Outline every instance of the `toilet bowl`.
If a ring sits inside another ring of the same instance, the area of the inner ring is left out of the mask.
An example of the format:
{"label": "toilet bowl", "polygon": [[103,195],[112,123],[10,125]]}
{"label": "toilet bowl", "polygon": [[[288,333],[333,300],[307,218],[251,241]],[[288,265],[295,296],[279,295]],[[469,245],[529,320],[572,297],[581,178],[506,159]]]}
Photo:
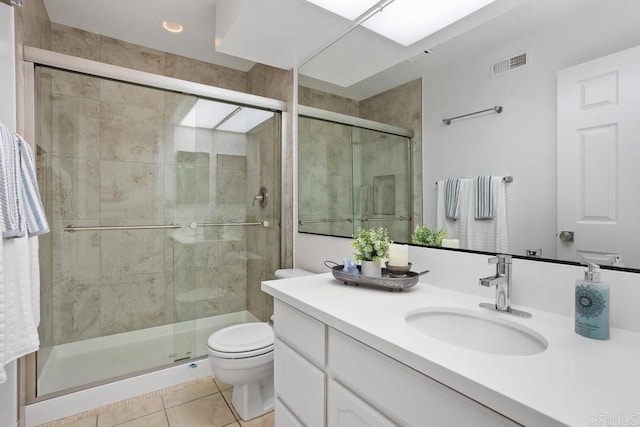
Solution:
{"label": "toilet bowl", "polygon": [[[267,322],[253,322],[234,325],[216,331],[209,338],[207,343],[208,347],[209,362],[215,379],[233,385],[232,398],[232,404],[241,418],[245,421],[252,419],[273,410],[274,404],[273,369],[273,358],[274,336],[272,328]],[[307,271],[298,269],[277,270],[275,274],[277,278],[297,277],[313,274]]]}

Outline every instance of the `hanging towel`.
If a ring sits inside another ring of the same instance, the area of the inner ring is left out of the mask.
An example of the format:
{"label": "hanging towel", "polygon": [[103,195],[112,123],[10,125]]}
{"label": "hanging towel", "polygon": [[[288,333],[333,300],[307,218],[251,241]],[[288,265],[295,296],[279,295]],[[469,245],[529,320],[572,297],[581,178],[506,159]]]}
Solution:
{"label": "hanging towel", "polygon": [[465,233],[466,224],[468,221],[467,213],[468,209],[468,202],[472,185],[472,179],[466,179],[458,178],[458,220],[452,220],[446,217],[446,196],[447,190],[446,181],[438,181],[438,188],[436,210],[436,229],[443,229],[447,231],[447,238],[452,239],[459,239],[459,248],[468,248],[467,237]]}
{"label": "hanging towel", "polygon": [[34,167],[34,163],[30,147],[22,137],[16,134],[0,122],[0,201],[4,225],[2,229],[4,238],[22,237],[26,235],[33,236],[48,233],[49,228],[40,197]]}
{"label": "hanging towel", "polygon": [[493,176],[491,179],[493,196],[494,212],[494,217],[492,221],[482,220],[475,220],[471,208],[468,213],[470,219],[466,225],[466,229],[464,233],[467,237],[467,248],[473,250],[503,253],[509,253],[509,243],[507,217],[507,209],[506,184],[502,177]]}
{"label": "hanging towel", "polygon": [[459,201],[460,178],[450,178],[446,180],[445,189],[445,216],[447,219],[456,220],[458,219],[460,210]]}
{"label": "hanging towel", "polygon": [[[20,357],[38,350],[39,346],[38,326],[40,319],[40,290],[38,258],[38,237],[26,237],[0,239],[0,384],[7,379],[4,373],[4,366]],[[1,215],[0,222],[4,222]]]}
{"label": "hanging towel", "polygon": [[493,219],[494,215],[493,208],[492,185],[492,175],[482,175],[476,177],[474,181],[475,205],[475,219],[480,220],[489,219]]}
{"label": "hanging towel", "polygon": [[445,197],[445,182],[441,180],[438,184],[436,219],[436,228],[447,230],[447,239],[459,239],[459,247],[466,249],[491,252],[509,253],[509,243],[507,217],[507,208],[506,185],[502,177],[492,176],[492,186],[494,210],[494,219],[490,221],[475,219],[474,214],[475,207],[474,202],[473,179],[461,179],[459,193],[460,215],[457,221],[446,220],[444,203]]}

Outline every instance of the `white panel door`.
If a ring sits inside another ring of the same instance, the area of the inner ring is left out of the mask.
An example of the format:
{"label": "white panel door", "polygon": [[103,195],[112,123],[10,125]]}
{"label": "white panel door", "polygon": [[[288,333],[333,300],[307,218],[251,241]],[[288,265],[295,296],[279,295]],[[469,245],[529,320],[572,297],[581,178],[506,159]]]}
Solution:
{"label": "white panel door", "polygon": [[[640,181],[640,46],[559,71],[558,76],[558,257],[561,259],[610,265],[618,254],[627,265],[640,265],[640,246],[636,243],[640,235],[640,193],[637,188]],[[570,235],[566,232],[573,232],[573,241]]]}

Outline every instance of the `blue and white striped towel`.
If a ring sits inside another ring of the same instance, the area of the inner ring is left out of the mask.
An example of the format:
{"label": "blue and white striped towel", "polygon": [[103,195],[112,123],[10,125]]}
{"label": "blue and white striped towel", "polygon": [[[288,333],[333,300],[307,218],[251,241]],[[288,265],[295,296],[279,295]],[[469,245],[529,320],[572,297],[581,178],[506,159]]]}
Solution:
{"label": "blue and white striped towel", "polygon": [[33,157],[29,146],[23,138],[12,131],[0,122],[0,202],[3,219],[2,233],[4,238],[21,237],[26,235],[33,236],[48,233],[49,228],[40,197],[34,167]]}
{"label": "blue and white striped towel", "polygon": [[448,219],[457,220],[459,216],[459,198],[460,178],[450,178],[446,180],[445,193],[445,217]]}
{"label": "blue and white striped towel", "polygon": [[482,175],[476,177],[474,185],[475,199],[475,219],[480,220],[489,219],[493,219],[494,215],[493,208],[492,185],[491,187],[492,175]]}

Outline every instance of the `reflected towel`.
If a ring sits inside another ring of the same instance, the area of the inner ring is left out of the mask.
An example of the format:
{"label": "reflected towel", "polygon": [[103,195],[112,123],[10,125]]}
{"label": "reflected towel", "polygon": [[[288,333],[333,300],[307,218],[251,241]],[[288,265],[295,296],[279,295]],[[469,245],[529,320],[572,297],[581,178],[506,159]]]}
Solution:
{"label": "reflected towel", "polygon": [[444,199],[444,181],[440,181],[438,185],[436,223],[436,228],[447,230],[447,239],[459,239],[459,248],[490,252],[509,253],[509,246],[507,216],[507,205],[506,184],[502,178],[494,176],[492,180],[492,186],[494,209],[494,221],[478,220],[474,219],[473,184],[473,179],[461,179],[459,195],[460,211],[459,221],[452,221],[445,218]]}
{"label": "reflected towel", "polygon": [[450,178],[446,180],[445,189],[445,216],[447,219],[458,220],[460,210],[459,205],[459,198],[460,178]]}
{"label": "reflected towel", "polygon": [[476,177],[474,181],[475,205],[475,219],[480,220],[489,219],[493,219],[494,215],[493,208],[492,185],[492,175],[482,175]]}

